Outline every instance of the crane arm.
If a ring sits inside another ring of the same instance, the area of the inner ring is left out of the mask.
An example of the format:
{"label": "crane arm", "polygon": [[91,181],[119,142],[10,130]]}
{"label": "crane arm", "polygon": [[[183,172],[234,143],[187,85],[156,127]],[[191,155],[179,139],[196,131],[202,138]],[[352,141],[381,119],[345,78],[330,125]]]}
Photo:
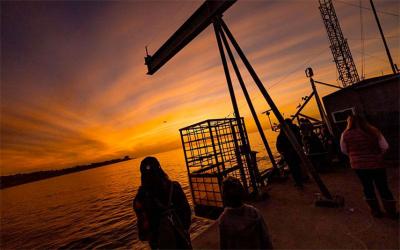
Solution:
{"label": "crane arm", "polygon": [[221,1],[206,0],[192,15],[153,55],[148,55],[145,59],[145,63],[148,68],[147,74],[152,75],[181,50],[198,35],[209,25],[211,24],[215,16],[219,16],[235,3],[237,0],[219,0]]}

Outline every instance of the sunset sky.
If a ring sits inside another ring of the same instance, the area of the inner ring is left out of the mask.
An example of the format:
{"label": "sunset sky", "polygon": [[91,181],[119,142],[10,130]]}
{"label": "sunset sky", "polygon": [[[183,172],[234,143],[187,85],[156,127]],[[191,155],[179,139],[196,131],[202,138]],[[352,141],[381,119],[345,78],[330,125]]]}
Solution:
{"label": "sunset sky", "polygon": [[[130,155],[140,156],[180,147],[179,128],[210,118],[232,117],[232,108],[213,30],[210,26],[153,76],[146,75],[147,70],[144,64],[145,48],[147,44],[150,54],[155,52],[184,21],[201,5],[202,1],[91,1],[83,2],[1,2],[1,175],[59,168]],[[267,1],[238,1],[224,15],[224,19],[281,111],[287,116],[294,113],[301,98],[311,92],[308,80],[304,74],[304,68],[311,66],[314,70],[316,80],[337,84],[337,73],[329,47],[329,43],[316,0]],[[362,10],[365,41],[365,78],[391,73],[391,72],[372,12],[366,8]],[[333,1],[343,32],[349,43],[358,71],[361,76],[360,9],[358,1],[339,1]],[[395,63],[400,63],[399,32],[399,1],[376,1],[375,4]],[[269,108],[247,74],[243,74],[264,127],[268,127],[266,118],[259,113]],[[237,82],[235,82],[241,115],[246,117],[247,129],[254,132],[255,128]],[[335,90],[319,86],[321,97]],[[305,113],[316,115],[314,101]],[[363,7],[370,8],[369,1],[362,1]]]}

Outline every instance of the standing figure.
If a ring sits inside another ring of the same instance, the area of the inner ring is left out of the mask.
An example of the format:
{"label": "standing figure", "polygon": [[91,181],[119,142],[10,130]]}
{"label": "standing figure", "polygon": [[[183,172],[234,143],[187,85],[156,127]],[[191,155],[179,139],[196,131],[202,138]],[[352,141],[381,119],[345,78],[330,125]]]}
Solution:
{"label": "standing figure", "polygon": [[[297,187],[302,188],[303,186],[302,173],[300,165],[301,161],[292,145],[281,127],[279,134],[277,138],[276,147],[278,151],[283,157],[287,164]],[[284,123],[285,122],[289,127],[294,134],[298,142],[301,144],[301,136],[299,128],[295,125],[294,125],[290,119],[285,119]]]}
{"label": "standing figure", "polygon": [[329,164],[326,158],[326,152],[322,142],[321,141],[317,135],[311,130],[307,135],[303,135],[303,141],[305,152],[308,157],[312,163],[316,170],[321,172],[327,170]]}
{"label": "standing figure", "polygon": [[326,125],[323,125],[321,132],[321,139],[324,146],[328,154],[328,158],[331,160],[334,156],[336,156],[339,151],[336,149],[339,149],[338,145],[335,141],[334,137],[332,135],[329,131]]}
{"label": "standing figure", "polygon": [[352,167],[362,183],[365,199],[369,206],[374,217],[382,217],[382,213],[375,193],[374,186],[375,185],[379,193],[386,212],[393,218],[399,217],[396,211],[396,202],[388,186],[385,166],[383,163],[383,155],[389,146],[382,134],[378,129],[372,126],[364,119],[358,115],[348,116],[347,123],[347,127],[341,136],[340,146],[343,153],[349,156],[351,167]]}
{"label": "standing figure", "polygon": [[243,187],[239,180],[233,177],[228,177],[223,181],[222,188],[222,193],[225,206],[224,212],[220,216],[218,220],[220,237],[220,249],[273,249],[272,245],[266,224],[260,211],[254,207],[243,203],[244,194],[245,192]]}
{"label": "standing figure", "polygon": [[301,118],[299,120],[299,128],[302,135],[307,135],[313,131],[314,127],[312,123],[311,123],[309,119]]}
{"label": "standing figure", "polygon": [[191,223],[191,210],[186,197],[179,183],[169,179],[167,175],[162,169],[157,159],[153,157],[146,157],[141,163],[140,167],[141,177],[141,185],[133,202],[133,207],[137,217],[137,225],[140,241],[148,241],[151,249],[191,249],[191,243],[188,231]]}

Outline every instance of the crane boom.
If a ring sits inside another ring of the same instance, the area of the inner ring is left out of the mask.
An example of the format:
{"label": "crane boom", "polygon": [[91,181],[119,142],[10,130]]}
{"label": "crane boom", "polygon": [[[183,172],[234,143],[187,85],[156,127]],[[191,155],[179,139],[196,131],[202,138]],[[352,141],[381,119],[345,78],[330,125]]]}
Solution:
{"label": "crane boom", "polygon": [[331,44],[330,48],[339,74],[339,78],[344,88],[360,81],[358,73],[351,53],[346,39],[344,37],[333,5],[332,0],[319,0],[320,7],[319,7],[324,24],[325,25],[329,40]]}
{"label": "crane boom", "polygon": [[235,3],[237,0],[224,0],[220,1],[206,0],[192,15],[153,55],[148,55],[145,59],[145,63],[148,68],[147,74],[152,75],[166,63],[198,35],[209,25],[213,22],[214,17],[219,16]]}

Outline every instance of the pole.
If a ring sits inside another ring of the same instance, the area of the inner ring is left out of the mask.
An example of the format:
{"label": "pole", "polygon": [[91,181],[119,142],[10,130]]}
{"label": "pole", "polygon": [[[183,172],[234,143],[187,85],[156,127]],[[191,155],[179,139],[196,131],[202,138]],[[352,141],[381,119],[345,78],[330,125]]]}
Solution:
{"label": "pole", "polygon": [[237,65],[230,47],[228,43],[224,33],[220,32],[221,37],[231,62],[234,70],[237,76],[239,82],[252,115],[257,127],[259,133],[262,139],[264,145],[267,151],[269,157],[272,164],[273,168],[277,169],[277,166],[274,157],[270,148],[267,140],[256,112],[253,105],[250,97]]}
{"label": "pole", "polygon": [[[210,124],[210,123],[209,119],[207,122],[210,135],[210,138],[212,143],[213,153],[214,151],[215,164],[217,167],[218,174],[220,175],[220,170],[218,156],[216,152],[217,152],[214,139],[212,128]],[[215,129],[216,134],[217,133],[217,129]],[[220,150],[220,151],[222,155],[222,150]]]}
{"label": "pole", "polygon": [[270,110],[266,110],[268,111],[263,112],[264,115],[265,113],[268,118],[270,125],[271,130],[274,131],[275,131],[273,127],[272,120],[271,122],[270,115]]}
{"label": "pole", "polygon": [[292,117],[292,121],[297,117],[307,104],[312,98],[314,95],[315,94],[314,91],[309,95],[308,95],[307,99],[297,111]]}
{"label": "pole", "polygon": [[315,122],[322,122],[319,120],[314,118],[301,113],[299,113],[298,116],[299,118],[300,116],[308,119]]}
{"label": "pole", "polygon": [[319,188],[323,196],[328,199],[332,200],[332,197],[329,191],[319,176],[309,159],[305,155],[301,147],[294,134],[289,127],[284,121],[284,119],[259,78],[246,57],[230,31],[224,22],[221,18],[219,19],[223,29],[230,40],[235,49],[239,55],[250,74],[267,102],[280,123],[281,127],[291,143],[297,153],[303,164],[303,165],[307,167],[310,173],[313,177]]}
{"label": "pole", "polygon": [[188,160],[187,155],[187,151],[185,145],[184,138],[182,133],[182,129],[181,131],[180,129],[181,141],[183,148],[183,150],[185,158],[185,161],[187,169],[188,177],[190,188],[191,193],[192,197],[192,200],[195,206],[197,205],[197,203],[195,197],[196,197],[194,193],[193,185],[191,176],[191,172],[190,172]]}
{"label": "pole", "polygon": [[331,125],[328,120],[324,110],[320,99],[315,85],[314,81],[312,77],[310,77],[310,81],[315,98],[318,108],[322,121],[325,123],[328,129],[330,134],[333,135],[333,131]]}
{"label": "pole", "polygon": [[[252,183],[253,189],[258,194],[258,189],[254,172],[249,167],[251,163],[249,155],[250,153],[249,146],[245,139],[241,118],[238,107],[233,87],[224,51],[220,36],[220,25],[218,21],[214,21],[213,24],[216,37],[218,45],[225,74],[227,82],[235,117],[238,127],[242,142],[242,145],[247,152],[244,154],[249,168],[250,178]],[[241,167],[241,172],[244,177],[244,166],[241,157],[241,152],[238,152],[238,163]]]}
{"label": "pole", "polygon": [[370,3],[376,20],[380,33],[382,40],[384,44],[387,56],[393,72],[395,74],[397,73],[388,47],[383,31],[377,14],[375,8],[374,4],[372,0],[370,0]]}

